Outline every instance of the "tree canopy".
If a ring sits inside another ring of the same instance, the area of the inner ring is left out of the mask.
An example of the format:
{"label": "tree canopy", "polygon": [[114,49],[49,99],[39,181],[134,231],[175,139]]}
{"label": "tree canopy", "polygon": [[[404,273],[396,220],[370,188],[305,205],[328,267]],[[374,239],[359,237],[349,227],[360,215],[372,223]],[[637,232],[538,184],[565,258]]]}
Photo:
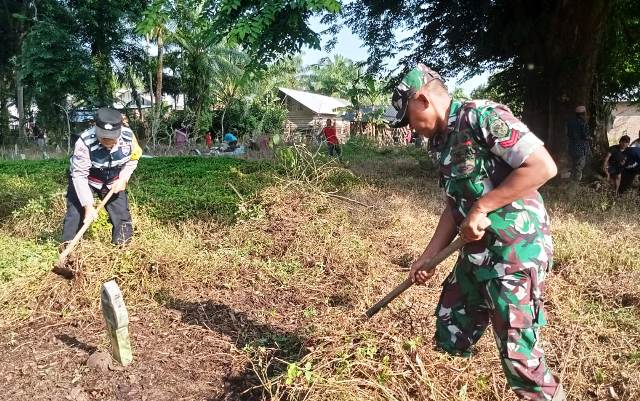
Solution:
{"label": "tree canopy", "polygon": [[[210,124],[210,111],[247,95],[273,93],[277,85],[290,86],[299,78],[301,62],[287,56],[299,53],[303,47],[320,48],[319,34],[310,28],[309,17],[324,14],[324,22],[333,22],[333,32],[345,24],[362,38],[371,51],[366,67],[344,58],[324,59],[307,70],[300,88],[351,99],[360,105],[381,102],[382,76],[389,74],[391,60],[399,56],[405,72],[417,62],[425,62],[448,78],[462,73],[466,78],[483,71],[494,72],[486,86],[473,93],[509,104],[547,144],[555,155],[561,158],[565,145],[564,124],[577,105],[586,104],[594,117],[593,124],[602,144],[608,101],[637,99],[640,93],[640,3],[636,0],[553,1],[461,0],[398,1],[358,0],[343,3],[337,0],[53,0],[31,1],[5,0],[0,15],[0,34],[5,44],[0,50],[0,133],[8,132],[8,105],[17,104],[22,128],[25,124],[24,105],[37,104],[42,118],[53,125],[62,123],[60,110],[51,104],[74,101],[64,107],[93,107],[112,103],[116,87],[130,87],[136,107],[142,110],[141,92],[154,93],[152,103],[162,106],[162,94],[184,95],[189,117],[198,128]],[[274,102],[275,96],[267,95],[262,98]],[[156,116],[163,114],[159,106]]]}
{"label": "tree canopy", "polygon": [[[35,102],[40,110],[38,118],[46,122],[49,127],[62,126],[62,107],[95,107],[113,104],[116,89],[125,86],[131,88],[136,107],[142,107],[141,92],[154,92],[153,102],[160,105],[164,93],[185,94],[187,108],[196,126],[206,126],[209,120],[201,118],[203,110],[229,103],[232,98],[240,96],[240,86],[247,87],[280,59],[300,51],[303,46],[319,48],[319,35],[309,27],[309,18],[315,14],[340,12],[340,2],[333,0],[163,0],[126,1],[120,0],[57,0],[27,1],[5,0],[0,11],[0,34],[5,44],[0,50],[0,133],[7,134],[9,121],[8,104],[19,104],[20,126],[26,125],[24,108]],[[159,127],[152,124],[152,133],[156,133]]]}
{"label": "tree canopy", "polygon": [[[565,150],[564,122],[576,105],[585,104],[594,112],[596,99],[635,94],[639,85],[637,68],[640,3],[630,0],[580,2],[576,0],[558,1],[431,0],[383,1],[361,0],[352,2],[345,6],[341,16],[370,48],[369,66],[372,71],[384,71],[389,60],[400,53],[404,55],[401,60],[405,71],[418,62],[425,62],[449,78],[459,73],[471,76],[485,70],[500,71],[489,85],[514,100],[523,99],[523,117],[547,142],[557,157]],[[397,32],[404,32],[404,38],[398,38]],[[330,16],[326,20],[337,20]]]}

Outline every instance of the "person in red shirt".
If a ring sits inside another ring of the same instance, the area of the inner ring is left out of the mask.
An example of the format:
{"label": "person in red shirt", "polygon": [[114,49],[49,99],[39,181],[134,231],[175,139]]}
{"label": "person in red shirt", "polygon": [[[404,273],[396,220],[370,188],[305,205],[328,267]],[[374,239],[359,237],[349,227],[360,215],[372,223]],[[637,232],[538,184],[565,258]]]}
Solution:
{"label": "person in red shirt", "polygon": [[208,130],[205,135],[205,142],[208,149],[211,149],[212,145],[212,137],[211,130]]}
{"label": "person in red shirt", "polygon": [[339,157],[341,156],[341,150],[339,141],[336,132],[336,130],[332,123],[332,119],[327,119],[326,124],[322,131],[327,141],[328,147],[328,152],[331,157],[335,154]]}

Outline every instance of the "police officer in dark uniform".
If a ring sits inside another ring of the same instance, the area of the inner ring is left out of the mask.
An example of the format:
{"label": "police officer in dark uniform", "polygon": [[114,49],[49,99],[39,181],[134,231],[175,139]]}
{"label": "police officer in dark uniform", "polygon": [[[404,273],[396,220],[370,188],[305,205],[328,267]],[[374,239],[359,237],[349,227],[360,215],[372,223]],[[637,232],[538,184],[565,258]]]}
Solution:
{"label": "police officer in dark uniform", "polygon": [[71,160],[70,173],[67,195],[67,210],[64,221],[63,242],[72,240],[84,223],[95,218],[97,213],[94,204],[94,193],[102,200],[110,190],[114,188],[114,194],[105,206],[112,226],[112,244],[123,244],[132,237],[132,224],[126,188],[128,182],[136,167],[142,151],[132,131],[122,125],[122,116],[118,111],[108,108],[100,108],[96,114],[96,124],[80,134],[76,142]]}

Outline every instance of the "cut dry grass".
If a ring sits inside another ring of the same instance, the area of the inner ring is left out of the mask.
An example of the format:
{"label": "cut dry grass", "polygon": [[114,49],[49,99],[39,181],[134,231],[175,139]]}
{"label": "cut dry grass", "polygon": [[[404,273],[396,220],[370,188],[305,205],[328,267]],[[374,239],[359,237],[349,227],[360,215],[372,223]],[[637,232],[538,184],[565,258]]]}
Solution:
{"label": "cut dry grass", "polygon": [[[55,246],[37,235],[55,227],[38,224],[37,211],[14,217],[0,229],[0,243],[17,242],[20,252],[0,251],[0,267],[16,265],[0,289],[0,324],[8,334],[2,338],[8,356],[31,340],[31,347],[59,353],[61,348],[42,344],[33,336],[53,324],[72,333],[75,326],[92,333],[100,333],[99,291],[101,283],[114,277],[122,288],[134,321],[132,330],[137,361],[126,373],[113,372],[99,380],[86,371],[74,382],[92,389],[97,379],[106,385],[102,399],[116,399],[115,379],[135,388],[128,375],[144,376],[150,361],[164,361],[143,392],[157,399],[276,400],[343,401],[352,400],[515,400],[503,378],[494,341],[487,332],[469,359],[452,358],[432,350],[431,343],[435,323],[433,313],[442,282],[455,261],[450,257],[427,286],[410,290],[370,321],[363,318],[364,310],[406,277],[403,269],[418,255],[436,226],[443,199],[431,173],[420,168],[420,160],[400,154],[372,154],[370,158],[351,158],[349,167],[360,180],[340,181],[343,199],[326,196],[330,188],[309,188],[310,181],[289,175],[287,179],[276,179],[268,187],[236,195],[236,220],[193,218],[169,222],[153,218],[143,204],[133,208],[136,227],[135,240],[122,250],[108,245],[109,227],[100,223],[79,250],[83,275],[71,284],[47,273],[46,268],[55,259]],[[546,284],[548,325],[542,332],[548,363],[562,378],[572,400],[640,400],[640,323],[640,256],[636,206],[584,189],[574,194],[558,186],[544,189],[554,230],[556,268]],[[10,391],[28,387],[28,378],[9,375],[17,379],[3,383]],[[189,383],[158,395],[152,391],[170,387],[169,376]],[[71,379],[73,374],[60,367],[50,377]],[[207,378],[196,379],[206,358],[210,365]],[[52,214],[60,218],[62,210],[55,194]],[[99,334],[92,334],[93,344],[104,347]],[[56,353],[38,363],[56,363]],[[14,399],[28,399],[29,391]],[[0,367],[12,372],[5,361]]]}

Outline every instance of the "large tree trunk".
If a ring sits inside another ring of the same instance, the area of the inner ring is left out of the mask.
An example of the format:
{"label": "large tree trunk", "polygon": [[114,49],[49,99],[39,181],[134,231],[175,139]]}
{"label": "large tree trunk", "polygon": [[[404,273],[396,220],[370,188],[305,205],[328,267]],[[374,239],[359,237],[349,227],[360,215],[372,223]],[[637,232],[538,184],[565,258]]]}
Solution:
{"label": "large tree trunk", "polygon": [[18,113],[19,121],[19,137],[21,140],[26,138],[25,125],[26,120],[24,110],[24,87],[22,83],[20,71],[16,71],[16,105]]}
{"label": "large tree trunk", "polygon": [[537,49],[531,52],[525,61],[526,91],[523,119],[544,141],[557,162],[564,167],[567,163],[567,146],[566,123],[573,115],[577,105],[586,105],[590,113],[595,110],[590,101],[601,43],[611,8],[611,2],[604,0],[594,0],[587,3],[577,0],[566,0],[557,3],[543,42],[536,45]]}
{"label": "large tree trunk", "polygon": [[113,70],[111,64],[111,58],[113,50],[112,43],[109,32],[111,31],[110,22],[110,18],[99,18],[100,14],[109,12],[110,2],[96,2],[90,6],[91,13],[95,13],[97,25],[91,36],[91,51],[92,61],[95,71],[95,82],[96,86],[95,101],[100,107],[113,107],[113,92],[116,88],[112,88],[113,80]]}
{"label": "large tree trunk", "polygon": [[9,83],[6,75],[4,73],[0,78],[0,145],[1,147],[10,135],[9,116],[8,106],[9,92]]}
{"label": "large tree trunk", "polygon": [[162,89],[163,67],[163,40],[162,33],[158,33],[157,41],[158,53],[158,62],[156,74],[156,89],[155,87],[156,92],[155,97],[159,107],[162,103]]}
{"label": "large tree trunk", "polygon": [[109,107],[113,107],[113,94],[111,90],[111,81],[112,71],[110,63],[109,55],[100,52],[95,56],[96,64],[97,86],[97,100],[101,106]]}

